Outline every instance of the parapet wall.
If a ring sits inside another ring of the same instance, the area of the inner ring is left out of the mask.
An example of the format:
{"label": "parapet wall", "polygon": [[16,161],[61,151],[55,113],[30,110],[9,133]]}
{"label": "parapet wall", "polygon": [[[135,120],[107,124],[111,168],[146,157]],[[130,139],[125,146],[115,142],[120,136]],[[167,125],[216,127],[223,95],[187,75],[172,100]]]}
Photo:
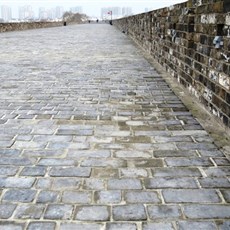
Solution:
{"label": "parapet wall", "polygon": [[175,78],[182,84],[204,104],[210,112],[220,119],[227,127],[230,127],[230,0],[190,0],[184,3],[142,14],[132,16],[114,21],[114,24],[141,46]]}
{"label": "parapet wall", "polygon": [[26,30],[31,29],[44,28],[60,26],[64,25],[63,24],[63,22],[26,22],[22,23],[0,23],[0,32],[7,32],[11,31]]}

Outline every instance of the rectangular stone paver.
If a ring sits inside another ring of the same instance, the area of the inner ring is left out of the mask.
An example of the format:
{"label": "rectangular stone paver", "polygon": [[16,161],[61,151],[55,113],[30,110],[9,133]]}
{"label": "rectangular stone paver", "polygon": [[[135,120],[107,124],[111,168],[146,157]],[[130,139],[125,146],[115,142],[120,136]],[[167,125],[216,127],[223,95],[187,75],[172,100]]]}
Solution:
{"label": "rectangular stone paver", "polygon": [[207,131],[202,128],[198,121],[173,91],[161,75],[124,34],[117,31],[114,26],[101,23],[86,24],[7,33],[0,33],[0,69],[0,197],[0,229],[13,230],[34,230],[38,229],[51,230],[146,230],[217,229],[224,230],[229,229],[230,176],[229,161],[221,146],[217,147]]}

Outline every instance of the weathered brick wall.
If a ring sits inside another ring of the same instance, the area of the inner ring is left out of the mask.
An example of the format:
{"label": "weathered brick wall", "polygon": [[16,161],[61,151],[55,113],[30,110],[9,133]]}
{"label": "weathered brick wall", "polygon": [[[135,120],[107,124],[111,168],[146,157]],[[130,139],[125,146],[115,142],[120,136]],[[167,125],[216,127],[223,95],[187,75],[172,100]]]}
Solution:
{"label": "weathered brick wall", "polygon": [[23,23],[0,23],[0,32],[5,32],[21,30],[33,29],[42,28],[54,27],[58,26],[62,26],[63,24],[63,22],[27,22]]}
{"label": "weathered brick wall", "polygon": [[118,20],[113,23],[125,33],[126,33],[136,42],[152,55],[168,72],[187,88],[216,116],[227,126],[230,127],[230,0],[190,0],[184,3],[142,14],[136,15]]}

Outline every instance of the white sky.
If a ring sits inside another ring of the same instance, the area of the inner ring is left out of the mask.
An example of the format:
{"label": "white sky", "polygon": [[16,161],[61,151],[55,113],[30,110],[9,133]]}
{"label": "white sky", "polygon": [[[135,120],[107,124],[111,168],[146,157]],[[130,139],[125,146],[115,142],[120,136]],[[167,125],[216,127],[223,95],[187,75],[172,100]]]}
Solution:
{"label": "white sky", "polygon": [[7,5],[12,7],[13,11],[13,16],[17,16],[18,6],[31,5],[36,13],[38,7],[42,7],[51,8],[57,6],[63,6],[65,10],[69,10],[70,7],[78,6],[82,6],[83,12],[90,16],[100,16],[100,11],[102,7],[112,7],[116,6],[123,7],[132,7],[133,14],[144,12],[144,9],[147,8],[156,9],[173,5],[179,3],[185,2],[187,0],[125,0],[70,0],[17,0],[0,0],[0,5]]}

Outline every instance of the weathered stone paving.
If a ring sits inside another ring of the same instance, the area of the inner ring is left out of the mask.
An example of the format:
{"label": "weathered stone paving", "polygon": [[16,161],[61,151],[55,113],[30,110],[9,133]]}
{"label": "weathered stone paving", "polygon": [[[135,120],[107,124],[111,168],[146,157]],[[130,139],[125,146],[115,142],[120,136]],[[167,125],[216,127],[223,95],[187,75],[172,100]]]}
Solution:
{"label": "weathered stone paving", "polygon": [[212,139],[173,92],[162,78],[124,35],[109,25],[80,25],[0,34],[0,156],[0,201],[0,229],[18,230],[23,229],[70,230],[74,229],[87,230],[165,230],[216,229],[225,230],[230,229],[230,163],[223,153],[214,145]]}

